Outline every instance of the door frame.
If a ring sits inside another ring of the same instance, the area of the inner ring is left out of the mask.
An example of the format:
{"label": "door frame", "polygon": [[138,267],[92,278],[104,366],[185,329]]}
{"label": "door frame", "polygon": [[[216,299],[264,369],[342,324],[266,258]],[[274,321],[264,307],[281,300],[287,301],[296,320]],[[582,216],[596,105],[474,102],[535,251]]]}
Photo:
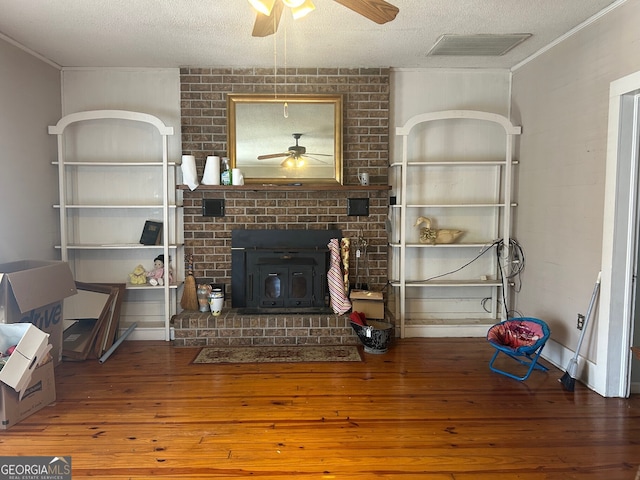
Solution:
{"label": "door frame", "polygon": [[610,83],[607,152],[603,225],[602,282],[598,320],[597,347],[597,360],[587,367],[594,370],[588,376],[594,379],[593,386],[595,391],[607,397],[628,397],[630,388],[631,342],[632,336],[635,287],[634,283],[637,234],[638,159],[637,131],[638,109],[640,94],[640,72],[636,72]]}

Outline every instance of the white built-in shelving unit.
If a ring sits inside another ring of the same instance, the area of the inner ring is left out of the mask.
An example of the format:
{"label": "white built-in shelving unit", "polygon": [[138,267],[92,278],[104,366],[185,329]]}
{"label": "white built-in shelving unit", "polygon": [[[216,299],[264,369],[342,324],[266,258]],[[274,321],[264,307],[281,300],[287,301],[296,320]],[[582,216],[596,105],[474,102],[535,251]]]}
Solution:
{"label": "white built-in shelving unit", "polygon": [[[487,333],[487,327],[506,315],[503,306],[508,290],[508,279],[501,273],[499,254],[506,260],[509,256],[511,225],[511,209],[517,205],[512,201],[513,166],[518,163],[513,158],[513,138],[522,131],[502,115],[472,110],[449,110],[416,115],[395,130],[402,143],[402,158],[390,165],[390,184],[397,203],[390,206],[390,283],[394,287],[395,312],[402,337],[421,336],[481,336]],[[459,229],[465,232],[454,244],[427,244],[419,242],[420,226],[413,226],[419,216],[431,218],[432,228]],[[499,239],[506,248],[490,246]]]}
{"label": "white built-in shelving unit", "polygon": [[[168,136],[173,135],[174,129],[153,115],[123,110],[96,110],[73,113],[65,116],[55,125],[49,127],[49,133],[58,136],[58,155],[59,203],[53,207],[59,209],[61,259],[69,263],[76,281],[91,283],[126,283],[126,294],[122,308],[120,329],[124,330],[135,322],[137,326],[131,338],[169,340],[169,322],[177,307],[177,290],[184,275],[182,241],[183,232],[180,192],[176,192],[176,165],[168,160]],[[164,253],[165,266],[173,269],[173,282],[165,282],[164,286],[131,285],[128,274],[140,263],[148,270],[153,269],[153,258]],[[163,226],[160,244],[142,246],[140,239],[146,220],[162,222]]]}

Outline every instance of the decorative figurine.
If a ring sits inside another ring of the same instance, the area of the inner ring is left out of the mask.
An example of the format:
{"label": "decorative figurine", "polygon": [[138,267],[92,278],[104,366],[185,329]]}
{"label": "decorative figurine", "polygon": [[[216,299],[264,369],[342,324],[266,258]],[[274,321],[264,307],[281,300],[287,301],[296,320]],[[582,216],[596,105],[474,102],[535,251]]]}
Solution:
{"label": "decorative figurine", "polygon": [[197,284],[197,296],[199,308],[199,312],[210,312],[209,299],[209,295],[212,291],[211,285],[207,284]]}
{"label": "decorative figurine", "polygon": [[147,279],[146,272],[143,266],[139,263],[134,269],[132,273],[129,273],[130,283],[133,285],[141,285],[147,283]]}
{"label": "decorative figurine", "polygon": [[432,219],[421,216],[415,222],[414,227],[417,227],[424,223],[427,226],[420,228],[420,235],[419,239],[420,243],[441,244],[450,244],[455,242],[461,235],[465,233],[463,230],[449,229],[440,229],[432,228]]}
{"label": "decorative figurine", "polygon": [[[148,283],[154,286],[160,285],[160,286],[164,285],[165,277],[164,255],[160,253],[154,260],[154,269],[146,273],[146,276],[148,280]],[[168,269],[168,280],[170,284],[172,281],[172,273],[170,269]]]}

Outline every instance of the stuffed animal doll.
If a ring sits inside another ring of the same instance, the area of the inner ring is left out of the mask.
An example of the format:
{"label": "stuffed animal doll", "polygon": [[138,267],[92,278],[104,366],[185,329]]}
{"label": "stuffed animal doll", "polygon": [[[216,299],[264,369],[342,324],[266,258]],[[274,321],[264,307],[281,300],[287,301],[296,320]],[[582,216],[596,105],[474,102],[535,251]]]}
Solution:
{"label": "stuffed animal doll", "polygon": [[[165,278],[164,255],[162,254],[157,256],[154,260],[154,268],[152,271],[145,273],[149,283],[153,286],[160,285],[160,286],[164,285]],[[169,268],[168,277],[170,284],[172,280],[172,273]]]}
{"label": "stuffed animal doll", "polygon": [[138,285],[145,284],[147,281],[146,273],[144,267],[141,265],[137,265],[134,269],[132,273],[129,274],[130,282],[133,285]]}

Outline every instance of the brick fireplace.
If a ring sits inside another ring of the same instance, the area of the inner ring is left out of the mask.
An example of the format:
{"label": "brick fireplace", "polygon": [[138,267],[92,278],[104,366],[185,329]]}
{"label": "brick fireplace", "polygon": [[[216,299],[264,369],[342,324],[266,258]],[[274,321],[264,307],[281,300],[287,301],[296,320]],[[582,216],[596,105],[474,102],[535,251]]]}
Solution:
{"label": "brick fireplace", "polygon": [[[232,231],[236,229],[341,230],[343,237],[367,239],[368,277],[366,282],[371,290],[382,290],[387,283],[387,234],[385,228],[389,192],[383,188],[388,184],[389,142],[389,69],[345,69],[288,68],[285,80],[284,69],[278,71],[278,89],[282,94],[286,80],[288,93],[321,94],[343,94],[343,175],[345,187],[338,189],[280,189],[266,190],[246,188],[183,191],[185,252],[193,254],[195,274],[197,280],[224,284],[226,292],[226,307],[231,308],[232,250]],[[207,155],[225,156],[227,151],[226,112],[226,93],[274,93],[274,69],[246,68],[188,68],[181,68],[182,153],[195,155],[199,176],[203,171]],[[291,343],[293,338],[296,343],[355,343],[357,339],[351,331],[348,320],[328,314],[270,316],[270,320],[257,315],[243,316],[233,309],[226,320],[230,328],[250,329],[248,323],[259,325],[257,336],[266,335],[265,329],[284,327],[289,334],[276,335],[276,339],[264,339],[263,343]],[[206,331],[213,323],[220,324],[223,320],[195,312],[175,320],[177,344],[250,344],[262,341],[245,339],[237,332]],[[202,217],[202,204],[204,199],[225,199],[225,217]],[[370,215],[359,217],[346,215],[348,198],[368,198]],[[357,171],[369,171],[371,184],[382,188],[348,190],[348,185],[358,185]]]}

